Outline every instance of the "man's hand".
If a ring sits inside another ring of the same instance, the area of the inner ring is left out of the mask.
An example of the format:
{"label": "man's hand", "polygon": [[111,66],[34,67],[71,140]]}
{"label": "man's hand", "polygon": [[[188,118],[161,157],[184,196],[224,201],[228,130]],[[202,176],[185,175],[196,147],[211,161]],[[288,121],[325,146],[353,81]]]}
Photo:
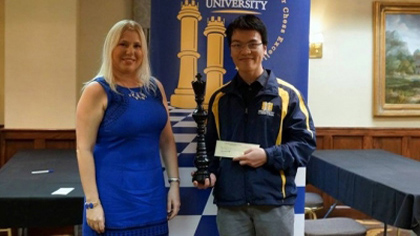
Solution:
{"label": "man's hand", "polygon": [[[203,184],[198,183],[197,181],[193,181],[193,185],[199,189],[206,189],[210,187],[214,187],[214,186],[216,182],[216,176],[212,173],[210,173],[210,179],[208,178],[205,179],[205,183]],[[191,176],[193,176],[195,172],[193,172],[192,171]]]}
{"label": "man's hand", "polygon": [[240,165],[246,165],[250,166],[254,168],[257,168],[263,165],[267,162],[267,158],[266,153],[263,148],[251,148],[244,152],[244,155],[243,155],[233,158],[233,161],[238,161]]}

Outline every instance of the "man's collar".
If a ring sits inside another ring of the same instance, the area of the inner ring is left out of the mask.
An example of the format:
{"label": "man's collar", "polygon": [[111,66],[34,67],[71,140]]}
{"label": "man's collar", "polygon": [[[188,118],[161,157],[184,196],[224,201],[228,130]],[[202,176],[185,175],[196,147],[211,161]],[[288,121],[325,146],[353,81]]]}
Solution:
{"label": "man's collar", "polygon": [[[262,74],[251,84],[253,84],[257,82],[262,86],[260,87],[264,87],[267,83],[268,77],[269,79],[269,75],[267,71],[267,70],[264,69]],[[237,79],[238,82],[237,85],[242,87],[243,86],[249,86],[241,77],[239,74],[240,73],[237,73],[234,79]]]}

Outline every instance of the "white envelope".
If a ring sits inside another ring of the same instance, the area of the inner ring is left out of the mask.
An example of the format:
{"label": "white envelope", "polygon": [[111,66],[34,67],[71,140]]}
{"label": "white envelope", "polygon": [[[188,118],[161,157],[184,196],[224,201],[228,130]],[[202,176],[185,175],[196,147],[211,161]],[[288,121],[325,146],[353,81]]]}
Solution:
{"label": "white envelope", "polygon": [[226,158],[232,158],[237,157],[243,155],[245,151],[251,148],[257,148],[261,146],[257,144],[244,143],[218,140],[217,140],[216,144],[215,153],[214,155],[219,157]]}

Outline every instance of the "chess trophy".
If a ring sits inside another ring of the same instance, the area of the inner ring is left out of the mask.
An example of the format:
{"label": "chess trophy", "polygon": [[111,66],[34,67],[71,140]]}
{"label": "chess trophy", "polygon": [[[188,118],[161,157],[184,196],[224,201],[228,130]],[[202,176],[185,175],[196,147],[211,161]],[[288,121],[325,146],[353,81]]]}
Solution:
{"label": "chess trophy", "polygon": [[205,125],[207,117],[207,113],[202,104],[204,100],[206,82],[202,80],[202,77],[200,73],[198,73],[195,80],[191,82],[195,95],[195,99],[197,106],[192,115],[194,119],[197,124],[197,141],[196,156],[194,159],[194,164],[197,169],[193,176],[192,181],[196,181],[201,184],[204,184],[206,178],[209,178],[209,173],[208,169],[209,165],[209,160],[207,156],[205,140]]}

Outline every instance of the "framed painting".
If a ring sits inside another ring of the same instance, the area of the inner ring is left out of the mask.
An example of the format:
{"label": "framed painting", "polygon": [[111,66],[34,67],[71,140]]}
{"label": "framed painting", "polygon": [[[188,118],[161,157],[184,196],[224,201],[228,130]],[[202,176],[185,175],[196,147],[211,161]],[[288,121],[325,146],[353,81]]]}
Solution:
{"label": "framed painting", "polygon": [[420,1],[375,1],[373,4],[373,22],[374,58],[373,56],[374,74],[374,116],[420,116]]}

